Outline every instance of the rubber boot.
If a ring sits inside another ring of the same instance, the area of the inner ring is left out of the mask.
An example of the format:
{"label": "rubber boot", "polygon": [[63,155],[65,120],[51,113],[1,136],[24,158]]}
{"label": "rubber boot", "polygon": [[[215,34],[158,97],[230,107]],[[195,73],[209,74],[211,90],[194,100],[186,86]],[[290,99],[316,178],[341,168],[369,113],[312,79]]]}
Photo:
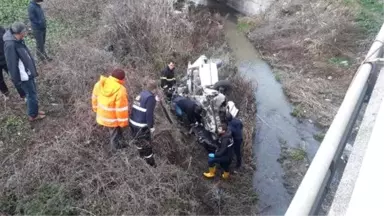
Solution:
{"label": "rubber boot", "polygon": [[224,172],[222,175],[223,180],[224,179],[228,179],[229,178],[229,174],[231,173],[228,172]]}
{"label": "rubber boot", "polygon": [[215,166],[213,167],[209,167],[209,171],[202,174],[206,177],[209,178],[213,178],[215,175],[216,171],[216,167]]}

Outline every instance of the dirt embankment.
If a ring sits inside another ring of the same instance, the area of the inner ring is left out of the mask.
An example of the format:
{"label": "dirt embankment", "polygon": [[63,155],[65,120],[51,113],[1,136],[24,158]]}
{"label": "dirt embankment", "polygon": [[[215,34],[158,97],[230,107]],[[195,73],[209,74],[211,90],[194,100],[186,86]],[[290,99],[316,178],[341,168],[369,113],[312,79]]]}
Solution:
{"label": "dirt embankment", "polygon": [[[364,59],[365,55],[372,41],[384,20],[384,8],[382,2],[371,0],[323,0],[314,2],[301,0],[289,0],[287,1],[275,1],[265,13],[256,17],[244,17],[239,19],[238,28],[246,33],[248,37],[260,52],[262,57],[273,67],[276,80],[282,83],[285,92],[288,97],[295,107],[291,114],[299,118],[310,118],[325,130],[329,126],[341,103],[348,87],[359,65]],[[300,149],[290,149],[282,142],[281,156],[279,160],[284,170],[285,186],[290,194],[294,194],[307,170],[310,161],[305,152]],[[324,135],[315,133],[315,139],[321,141]]]}
{"label": "dirt embankment", "polygon": [[383,3],[378,1],[364,0],[353,0],[349,1],[341,0],[324,0],[315,2],[300,0],[289,0],[287,1],[277,1],[263,14],[255,18],[243,19],[239,26],[246,30],[249,38],[260,52],[263,58],[271,64],[278,80],[283,84],[285,92],[295,107],[292,114],[298,117],[308,117],[326,128],[331,122],[359,65],[363,59],[374,37],[384,20]]}
{"label": "dirt embankment", "polygon": [[[44,66],[39,66],[40,75],[37,79],[40,104],[48,113],[48,117],[41,122],[29,124],[25,116],[25,105],[14,98],[7,102],[1,101],[0,122],[0,155],[2,167],[0,173],[0,214],[75,215],[79,214],[100,215],[201,214],[250,214],[257,198],[252,189],[252,170],[247,168],[245,172],[235,175],[227,182],[217,179],[210,181],[203,178],[202,173],[207,169],[207,156],[203,149],[195,143],[193,137],[188,137],[179,127],[168,122],[159,109],[156,112],[156,131],[154,137],[154,146],[158,165],[156,169],[149,167],[138,155],[135,148],[130,146],[113,155],[108,150],[108,132],[96,125],[90,105],[91,89],[101,74],[105,74],[112,67],[123,67],[127,73],[126,84],[131,101],[141,90],[145,83],[145,79],[158,79],[158,72],[170,58],[175,59],[179,73],[184,73],[187,62],[192,61],[202,54],[210,55],[218,52],[217,48],[225,46],[221,20],[204,11],[185,14],[174,14],[170,2],[165,0],[144,0],[140,1],[128,0],[93,0],[53,0],[47,2],[46,8],[50,22],[48,37],[56,37],[50,39],[50,51],[53,52],[54,61]],[[240,108],[241,116],[245,121],[245,143],[246,165],[251,163],[255,102],[252,83],[236,75],[230,78],[235,83],[232,97]],[[107,45],[111,51],[104,49]]]}

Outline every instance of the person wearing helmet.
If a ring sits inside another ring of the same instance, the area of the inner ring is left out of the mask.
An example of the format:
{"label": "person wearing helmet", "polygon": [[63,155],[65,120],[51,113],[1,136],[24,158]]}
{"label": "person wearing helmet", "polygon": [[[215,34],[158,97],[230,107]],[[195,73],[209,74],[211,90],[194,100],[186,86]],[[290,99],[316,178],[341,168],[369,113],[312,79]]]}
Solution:
{"label": "person wearing helmet", "polygon": [[226,114],[226,119],[228,123],[228,125],[232,133],[233,138],[234,142],[234,152],[236,156],[236,162],[237,160],[236,167],[236,168],[240,168],[242,163],[242,154],[241,150],[243,141],[243,125],[242,121],[237,118],[234,117],[229,113]]}

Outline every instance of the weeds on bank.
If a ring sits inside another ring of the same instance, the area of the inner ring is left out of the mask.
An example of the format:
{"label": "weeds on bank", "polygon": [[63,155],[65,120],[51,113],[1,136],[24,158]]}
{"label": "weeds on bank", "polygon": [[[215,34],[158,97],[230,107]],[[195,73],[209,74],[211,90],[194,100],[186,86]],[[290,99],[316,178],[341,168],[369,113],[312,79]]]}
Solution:
{"label": "weeds on bank", "polygon": [[275,72],[274,74],[275,78],[276,81],[281,83],[282,79],[282,77],[280,73]]}
{"label": "weeds on bank", "polygon": [[7,26],[11,24],[16,21],[26,21],[27,19],[27,10],[30,0],[2,0],[0,4],[1,4],[0,17],[1,25],[3,25]]}
{"label": "weeds on bank", "polygon": [[322,142],[325,136],[325,133],[318,133],[313,135],[314,139],[318,141],[318,142]]}
{"label": "weeds on bank", "polygon": [[337,66],[342,67],[346,67],[350,66],[350,60],[348,58],[340,57],[333,57],[329,59],[329,62]]}
{"label": "weeds on bank", "polygon": [[359,26],[370,34],[377,34],[384,20],[384,2],[380,0],[345,0],[347,4],[356,7],[358,11],[357,15],[355,19]]}
{"label": "weeds on bank", "polygon": [[239,17],[237,23],[237,28],[240,32],[247,33],[256,27],[258,22],[258,19],[254,17],[250,18],[251,17]]}
{"label": "weeds on bank", "polygon": [[44,184],[37,189],[33,196],[19,202],[17,206],[17,211],[23,214],[28,215],[78,215],[78,213],[75,209],[70,207],[75,203],[72,197],[64,191],[64,188],[56,184]]}
{"label": "weeds on bank", "polygon": [[292,116],[301,119],[299,118],[303,118],[305,117],[303,109],[300,105],[297,105],[297,107],[296,105],[291,113]]}
{"label": "weeds on bank", "polygon": [[304,151],[304,150],[300,148],[295,148],[297,149],[292,149],[290,153],[290,157],[294,160],[296,161],[300,161],[304,160],[307,155],[306,151]]}

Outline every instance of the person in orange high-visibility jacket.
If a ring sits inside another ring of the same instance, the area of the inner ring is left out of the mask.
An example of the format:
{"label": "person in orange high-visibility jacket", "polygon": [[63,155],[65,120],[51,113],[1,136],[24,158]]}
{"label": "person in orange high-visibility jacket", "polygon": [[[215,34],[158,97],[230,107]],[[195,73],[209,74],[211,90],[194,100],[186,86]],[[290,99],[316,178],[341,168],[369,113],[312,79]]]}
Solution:
{"label": "person in orange high-visibility jacket", "polygon": [[125,72],[120,69],[115,69],[109,77],[101,76],[99,81],[95,85],[93,90],[92,101],[93,110],[96,114],[96,120],[98,124],[109,128],[111,137],[110,140],[112,151],[122,147],[120,143],[123,137],[123,133],[122,128],[127,127],[129,120],[129,106],[128,102],[127,91],[123,84],[124,84]]}

